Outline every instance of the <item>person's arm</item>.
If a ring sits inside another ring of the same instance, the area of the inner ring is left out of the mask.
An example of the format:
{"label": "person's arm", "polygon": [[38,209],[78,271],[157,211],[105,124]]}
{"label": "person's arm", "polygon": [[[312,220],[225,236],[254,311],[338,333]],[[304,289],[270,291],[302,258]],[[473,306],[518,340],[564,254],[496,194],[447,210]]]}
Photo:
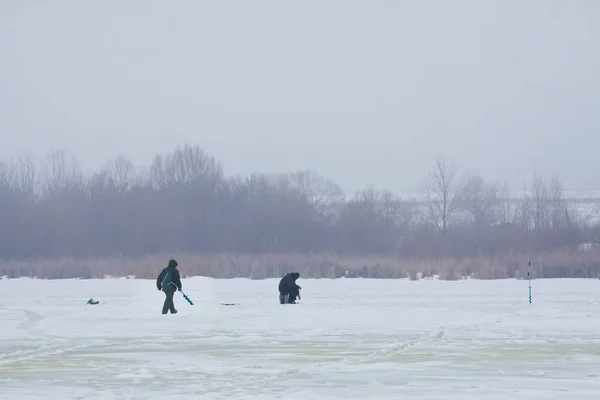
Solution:
{"label": "person's arm", "polygon": [[178,270],[176,269],[175,269],[173,277],[173,280],[179,291],[183,290],[182,289],[182,286],[180,278],[180,274]]}

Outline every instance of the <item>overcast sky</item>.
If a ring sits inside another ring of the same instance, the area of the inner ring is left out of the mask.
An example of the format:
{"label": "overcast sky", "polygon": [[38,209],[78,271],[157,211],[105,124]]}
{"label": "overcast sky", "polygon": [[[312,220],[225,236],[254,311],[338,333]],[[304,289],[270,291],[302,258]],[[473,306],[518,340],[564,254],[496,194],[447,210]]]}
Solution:
{"label": "overcast sky", "polygon": [[139,164],[148,163],[154,154],[172,150],[179,142],[197,144],[224,163],[226,174],[248,174],[254,171],[281,172],[312,168],[336,181],[348,192],[368,186],[412,193],[439,153],[491,180],[507,181],[518,190],[536,169],[546,175],[558,173],[569,190],[600,189],[600,0],[407,1],[353,0],[283,1],[204,1],[102,0],[92,1],[0,0],[0,157],[24,154],[42,155],[53,149],[64,149],[76,155],[85,168],[96,168],[120,152]]}

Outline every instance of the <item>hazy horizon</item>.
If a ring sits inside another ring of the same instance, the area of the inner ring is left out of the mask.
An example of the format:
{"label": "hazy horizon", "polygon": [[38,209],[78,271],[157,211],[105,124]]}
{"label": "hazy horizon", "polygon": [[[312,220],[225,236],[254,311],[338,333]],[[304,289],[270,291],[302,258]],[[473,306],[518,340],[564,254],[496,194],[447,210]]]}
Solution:
{"label": "hazy horizon", "polygon": [[148,165],[154,154],[168,152],[181,143],[197,144],[223,164],[226,175],[314,170],[338,183],[348,193],[370,186],[400,193],[413,193],[439,153],[456,162],[461,170],[474,169],[489,181],[508,182],[515,191],[537,171],[544,176],[559,174],[566,190],[600,190],[597,178],[600,117],[600,53],[600,28],[592,24],[600,18],[600,3],[589,1],[465,1],[443,2],[342,1],[289,3],[265,1],[227,3],[180,1],[26,2],[7,0],[0,3],[0,118],[0,159],[26,153],[39,157],[54,149],[63,149],[76,156],[85,169],[96,169],[121,152],[139,165]]}

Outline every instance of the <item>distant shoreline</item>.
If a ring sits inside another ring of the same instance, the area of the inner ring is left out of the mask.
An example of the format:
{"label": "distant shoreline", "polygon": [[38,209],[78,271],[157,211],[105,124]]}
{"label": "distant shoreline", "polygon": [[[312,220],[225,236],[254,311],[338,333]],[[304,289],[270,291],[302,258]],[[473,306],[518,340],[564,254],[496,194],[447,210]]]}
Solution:
{"label": "distant shoreline", "polygon": [[10,279],[22,277],[44,279],[102,279],[106,277],[148,279],[154,279],[167,260],[173,257],[177,258],[182,276],[187,277],[201,276],[218,279],[247,278],[256,280],[282,277],[286,272],[297,271],[304,278],[343,278],[404,279],[414,280],[435,278],[442,280],[477,279],[527,279],[528,262],[531,262],[531,279],[550,278],[600,278],[600,248],[587,249],[552,251],[533,255],[525,254],[510,254],[465,258],[461,260],[451,259],[413,259],[378,256],[357,257],[333,254],[235,254],[231,253],[207,255],[201,254],[158,254],[135,258],[124,257],[85,259],[70,258],[11,261],[0,261],[0,276]]}

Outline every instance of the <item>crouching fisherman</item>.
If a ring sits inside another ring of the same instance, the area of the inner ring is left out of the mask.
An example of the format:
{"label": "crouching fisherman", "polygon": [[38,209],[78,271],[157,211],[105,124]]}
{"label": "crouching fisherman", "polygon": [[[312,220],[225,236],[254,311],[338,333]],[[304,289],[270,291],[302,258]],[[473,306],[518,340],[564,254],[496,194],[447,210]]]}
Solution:
{"label": "crouching fisherman", "polygon": [[301,287],[295,283],[298,278],[299,278],[300,274],[296,272],[292,272],[287,274],[280,280],[278,290],[279,288],[279,296],[280,304],[296,304],[296,298],[301,299],[300,293]]}
{"label": "crouching fisherman", "polygon": [[156,284],[159,291],[163,291],[166,297],[163,305],[162,314],[167,314],[169,310],[172,314],[176,314],[177,310],[175,309],[173,300],[174,294],[177,290],[181,291],[182,287],[179,272],[177,268],[178,264],[175,259],[171,259],[168,264],[160,273],[157,278]]}

